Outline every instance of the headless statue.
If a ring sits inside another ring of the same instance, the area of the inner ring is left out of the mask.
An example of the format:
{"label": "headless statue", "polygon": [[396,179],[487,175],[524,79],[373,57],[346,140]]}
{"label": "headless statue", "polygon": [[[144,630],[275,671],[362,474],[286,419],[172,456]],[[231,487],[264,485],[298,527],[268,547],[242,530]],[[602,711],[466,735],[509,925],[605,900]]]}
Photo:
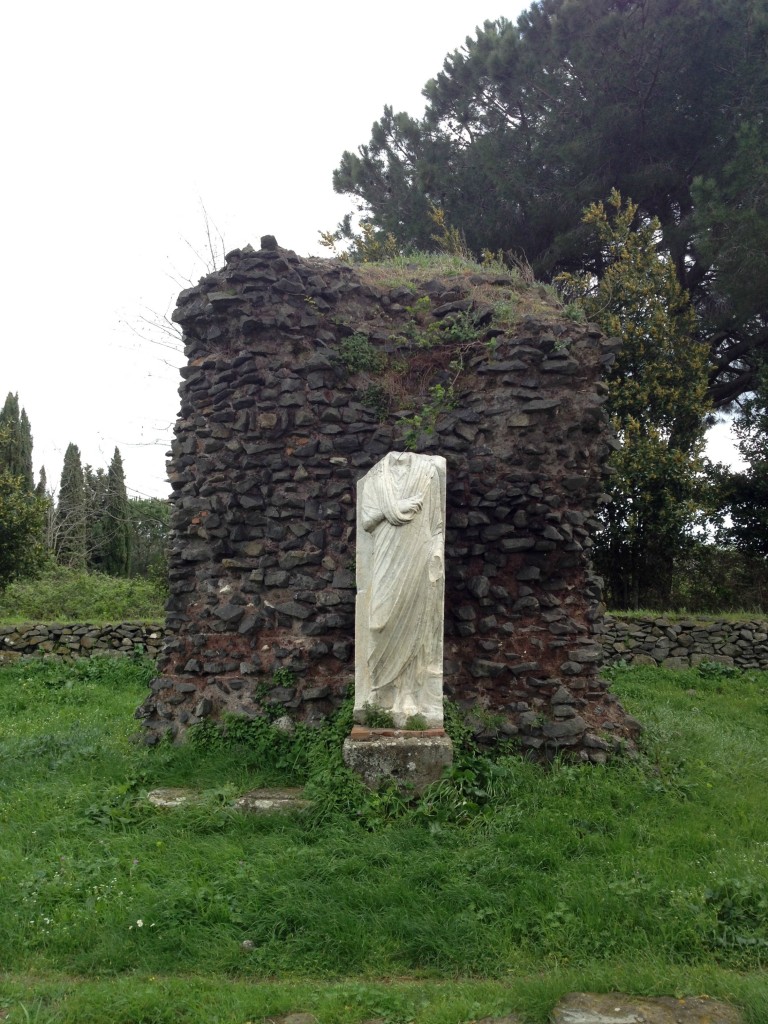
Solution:
{"label": "headless statue", "polygon": [[397,727],[404,727],[409,718],[420,715],[429,727],[442,727],[445,479],[445,459],[439,456],[393,452],[384,457],[358,484],[358,504],[355,713],[356,720],[364,722],[365,704],[388,711]]}

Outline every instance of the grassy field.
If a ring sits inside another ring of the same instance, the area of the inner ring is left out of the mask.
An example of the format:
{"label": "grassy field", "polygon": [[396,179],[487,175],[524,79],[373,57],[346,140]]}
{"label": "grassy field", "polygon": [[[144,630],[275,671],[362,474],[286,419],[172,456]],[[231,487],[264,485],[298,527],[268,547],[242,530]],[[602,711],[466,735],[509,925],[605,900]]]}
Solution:
{"label": "grassy field", "polygon": [[[768,1021],[768,674],[636,669],[617,670],[614,688],[647,729],[642,757],[606,768],[559,763],[545,771],[508,753],[489,760],[463,746],[451,774],[415,806],[392,793],[368,794],[340,763],[340,743],[350,724],[347,710],[331,728],[288,738],[263,723],[233,723],[227,736],[206,728],[187,746],[147,749],[130,741],[137,725],[132,716],[153,670],[149,662],[93,658],[65,668],[32,661],[0,672],[0,1018],[12,1022],[223,1022],[239,1024],[290,1011],[310,1010],[322,1024],[351,1024],[375,1017],[391,1024],[452,1024],[516,1010],[533,1024],[544,1021],[562,994],[577,989],[658,994],[707,994],[740,1004],[750,1024]],[[227,807],[231,797],[256,786],[305,783],[314,806],[293,816],[240,816]],[[145,798],[148,788],[186,784],[204,791],[200,805],[171,812],[152,809]]]}

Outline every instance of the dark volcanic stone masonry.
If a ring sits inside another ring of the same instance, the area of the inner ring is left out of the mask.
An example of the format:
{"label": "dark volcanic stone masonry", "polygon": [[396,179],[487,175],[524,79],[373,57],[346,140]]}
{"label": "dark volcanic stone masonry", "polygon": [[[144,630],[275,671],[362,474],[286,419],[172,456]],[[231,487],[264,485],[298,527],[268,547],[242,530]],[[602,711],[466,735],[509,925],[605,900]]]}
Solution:
{"label": "dark volcanic stone masonry", "polygon": [[[620,345],[591,326],[564,320],[544,294],[508,327],[500,328],[498,311],[518,299],[525,309],[524,287],[505,275],[469,271],[435,280],[416,267],[388,280],[380,267],[358,271],[340,261],[302,258],[265,238],[260,252],[249,247],[229,253],[225,268],[180,294],[174,318],[183,328],[188,366],[182,371],[181,406],[169,467],[174,512],[167,626],[173,631],[159,659],[159,675],[140,711],[148,743],[224,713],[294,717],[313,725],[334,711],[349,690],[354,675],[355,482],[389,450],[402,450],[409,430],[418,450],[447,457],[448,509],[446,544],[445,688],[484,742],[517,737],[523,752],[544,758],[565,747],[597,762],[635,737],[637,727],[600,680],[601,587],[590,572],[588,555],[613,441],[603,409],[607,389],[599,378]],[[453,385],[453,403],[435,401]]]}

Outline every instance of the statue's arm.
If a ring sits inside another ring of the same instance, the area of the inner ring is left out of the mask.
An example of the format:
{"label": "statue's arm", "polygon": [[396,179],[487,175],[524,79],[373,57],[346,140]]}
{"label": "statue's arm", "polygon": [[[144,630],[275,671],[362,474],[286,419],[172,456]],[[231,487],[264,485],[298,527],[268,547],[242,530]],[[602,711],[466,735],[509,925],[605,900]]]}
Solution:
{"label": "statue's arm", "polygon": [[363,505],[361,518],[363,529],[367,532],[372,532],[385,518],[384,513],[379,509],[374,506],[367,506]]}
{"label": "statue's arm", "polygon": [[440,498],[440,485],[437,471],[433,469],[432,471],[429,488],[431,507],[431,513],[430,528],[433,538],[442,537],[444,533],[444,526],[442,510]]}

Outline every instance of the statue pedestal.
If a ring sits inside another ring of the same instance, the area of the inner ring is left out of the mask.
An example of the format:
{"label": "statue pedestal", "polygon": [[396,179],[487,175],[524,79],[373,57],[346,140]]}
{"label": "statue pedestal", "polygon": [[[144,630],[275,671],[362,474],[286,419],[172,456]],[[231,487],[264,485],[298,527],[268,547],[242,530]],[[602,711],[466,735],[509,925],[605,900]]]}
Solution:
{"label": "statue pedestal", "polygon": [[419,795],[430,783],[440,778],[444,768],[452,763],[453,753],[452,742],[443,729],[429,729],[422,731],[410,731],[394,729],[375,729],[355,725],[351,733],[344,742],[343,753],[345,764],[357,773],[369,788],[376,788],[384,781],[393,779],[399,787],[408,789]]}

